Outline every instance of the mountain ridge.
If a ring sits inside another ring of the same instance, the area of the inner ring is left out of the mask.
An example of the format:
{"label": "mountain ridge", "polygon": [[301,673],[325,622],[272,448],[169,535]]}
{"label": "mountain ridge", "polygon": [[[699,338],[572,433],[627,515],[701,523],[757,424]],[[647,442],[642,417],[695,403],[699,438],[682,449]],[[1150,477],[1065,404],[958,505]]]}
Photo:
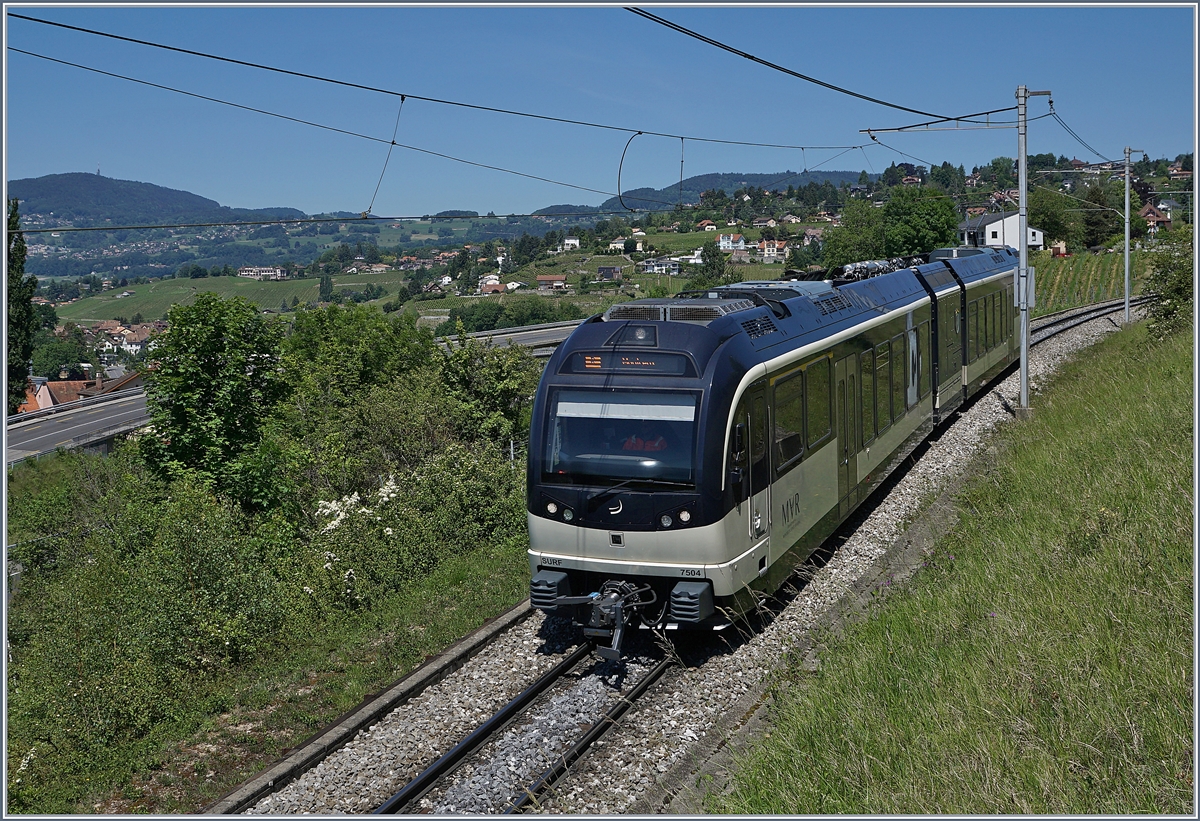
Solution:
{"label": "mountain ridge", "polygon": [[[287,207],[250,209],[225,206],[214,200],[183,190],[169,188],[152,183],[111,178],[84,172],[70,172],[8,181],[8,195],[21,201],[21,215],[64,220],[78,227],[91,227],[109,221],[115,225],[142,224],[169,225],[173,223],[302,219],[310,215],[298,209]],[[621,197],[612,197],[597,206],[557,204],[535,210],[532,214],[548,216],[567,213],[582,215],[634,207],[652,210],[671,210],[677,202],[698,203],[701,192],[718,188],[730,195],[740,188],[789,183],[801,187],[811,182],[821,184],[827,181],[836,186],[843,182],[857,182],[860,172],[842,171],[793,171],[772,174],[710,173],[684,179],[682,183],[658,189],[645,187],[623,191]],[[358,213],[330,210],[321,213],[334,216],[359,217]]]}

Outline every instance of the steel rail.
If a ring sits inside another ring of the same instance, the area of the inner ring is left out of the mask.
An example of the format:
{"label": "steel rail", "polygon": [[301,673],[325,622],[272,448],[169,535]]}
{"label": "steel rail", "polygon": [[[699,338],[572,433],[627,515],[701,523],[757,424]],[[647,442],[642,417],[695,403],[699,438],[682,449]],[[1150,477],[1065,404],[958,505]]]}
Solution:
{"label": "steel rail", "polygon": [[478,749],[513,718],[521,712],[536,698],[573,668],[583,659],[591,654],[592,646],[590,642],[582,645],[503,707],[376,809],[372,814],[398,814],[408,805],[418,800],[428,792],[466,757]]}
{"label": "steel rail", "polygon": [[614,727],[627,710],[657,681],[675,661],[668,656],[649,671],[627,695],[623,696],[567,751],[531,785],[525,788],[522,794],[504,810],[504,814],[514,814],[527,805],[536,801],[537,797],[556,782],[586,751],[610,729]]}
{"label": "steel rail", "polygon": [[[1061,333],[1096,319],[1124,310],[1124,302],[1122,298],[1099,306],[1089,306],[1068,316],[1062,316],[1031,330],[1031,344],[1038,344],[1048,340]],[[1130,301],[1132,306],[1140,306],[1152,301],[1155,297],[1143,296]]]}

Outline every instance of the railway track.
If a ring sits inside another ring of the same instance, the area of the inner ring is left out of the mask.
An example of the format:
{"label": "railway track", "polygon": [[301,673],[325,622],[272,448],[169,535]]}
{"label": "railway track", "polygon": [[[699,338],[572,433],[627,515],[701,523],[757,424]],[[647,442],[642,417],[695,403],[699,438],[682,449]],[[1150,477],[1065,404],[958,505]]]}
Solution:
{"label": "railway track", "polygon": [[[533,803],[631,708],[674,662],[665,657],[650,665],[636,659],[622,665],[593,656],[593,645],[586,642],[435,761],[373,812],[379,814],[467,812],[512,814]],[[567,723],[580,723],[578,731],[553,739],[558,744],[546,744],[549,735],[538,730],[536,725],[555,713],[555,701],[576,700],[576,690],[600,680],[609,697],[607,708],[589,721],[578,714],[567,716]],[[476,779],[459,777],[462,770],[489,770],[487,789],[477,790]],[[562,686],[576,669],[588,668],[575,686]],[[634,684],[623,681],[627,667],[641,668]],[[496,769],[511,775],[511,779],[495,779]],[[540,743],[528,744],[529,735],[537,736]],[[532,745],[537,755],[527,756]],[[513,747],[522,761],[515,761]]]}
{"label": "railway track", "polygon": [[[609,688],[610,702],[567,735],[556,738],[553,748],[540,748],[536,765],[524,762],[501,787],[490,788],[493,795],[504,794],[485,807],[454,805],[455,795],[477,789],[471,780],[490,767],[489,780],[506,767],[495,762],[506,754],[497,750],[506,734],[519,744],[521,728],[535,726],[546,705],[592,677],[613,678],[615,662],[598,661],[591,653],[591,646],[585,643],[564,656],[553,668],[525,688],[497,712],[453,744],[390,798],[351,811],[372,811],[378,814],[447,812],[514,813],[537,808],[542,797],[607,733],[620,725],[623,716],[644,696],[655,693],[654,683],[671,667],[671,659],[649,661],[631,656],[628,667],[637,667],[637,682]],[[1120,299],[1042,316],[1031,322],[1031,346],[1035,346],[1083,324],[1123,310],[1124,300]],[[866,505],[830,542],[850,540],[855,528],[867,519],[924,453],[923,447],[909,456],[906,466],[897,470],[874,502]],[[723,652],[732,653],[776,619],[773,614],[760,614],[763,624],[749,626],[740,640],[730,642]],[[805,567],[792,590],[794,595],[829,559],[828,555],[818,559],[817,569]],[[249,806],[249,802],[221,807],[221,812],[238,812]],[[994,389],[1015,369],[1016,364],[994,381]],[[1130,302],[1135,306],[1143,305],[1149,298],[1143,297]]]}
{"label": "railway track", "polygon": [[[1073,328],[1097,318],[1124,310],[1124,297],[1081,307],[1068,309],[1039,317],[1030,323],[1030,344],[1035,345]],[[1131,309],[1147,304],[1153,300],[1152,296],[1131,297],[1130,303]]]}

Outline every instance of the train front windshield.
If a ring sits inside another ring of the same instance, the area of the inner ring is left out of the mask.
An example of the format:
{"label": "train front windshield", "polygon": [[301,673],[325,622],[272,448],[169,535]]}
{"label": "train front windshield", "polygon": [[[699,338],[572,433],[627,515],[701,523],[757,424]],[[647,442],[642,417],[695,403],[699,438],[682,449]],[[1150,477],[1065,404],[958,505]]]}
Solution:
{"label": "train front windshield", "polygon": [[696,420],[700,395],[687,392],[604,391],[559,390],[551,397],[542,480],[549,483],[607,485],[621,482],[659,484],[666,486],[693,486]]}

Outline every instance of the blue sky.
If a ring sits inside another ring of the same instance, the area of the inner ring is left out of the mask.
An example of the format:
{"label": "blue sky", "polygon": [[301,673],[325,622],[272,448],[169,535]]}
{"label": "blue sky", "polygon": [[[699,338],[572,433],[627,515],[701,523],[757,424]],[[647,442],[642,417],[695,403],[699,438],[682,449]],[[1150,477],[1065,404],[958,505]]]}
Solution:
{"label": "blue sky", "polygon": [[[5,11],[410,94],[670,134],[802,146],[857,146],[871,143],[859,129],[898,127],[927,119],[843,95],[750,62],[636,16],[620,7],[80,7],[7,5]],[[1195,140],[1196,24],[1193,7],[1131,6],[887,7],[646,7],[662,17],[802,74],[914,109],[952,116],[1014,105],[1017,85],[1051,90],[1056,111],[1078,135],[1105,158],[1119,159],[1126,144],[1157,157],[1192,151]],[[235,207],[291,206],[309,212],[368,209],[387,156],[386,144],[325,131],[44,61],[7,49],[5,79],[5,180],[78,170],[184,189]],[[7,17],[5,45],[390,141],[397,123],[398,98],[150,48]],[[396,142],[611,193],[628,133],[547,122],[407,99],[400,113]],[[553,203],[598,204],[608,195],[553,185],[397,148],[392,152],[372,210],[382,216],[418,215],[453,208],[521,214]],[[914,161],[882,145],[850,150],[758,148],[686,141],[682,145],[685,176],[714,172],[769,173],[812,169],[881,171],[892,162]],[[972,166],[1017,153],[1015,129],[879,135],[883,143],[922,161]],[[679,180],[681,140],[643,135],[631,142],[621,174],[621,188],[664,187]],[[1098,159],[1050,117],[1030,123],[1027,150]],[[1048,112],[1047,98],[1031,99],[1030,117]]]}

